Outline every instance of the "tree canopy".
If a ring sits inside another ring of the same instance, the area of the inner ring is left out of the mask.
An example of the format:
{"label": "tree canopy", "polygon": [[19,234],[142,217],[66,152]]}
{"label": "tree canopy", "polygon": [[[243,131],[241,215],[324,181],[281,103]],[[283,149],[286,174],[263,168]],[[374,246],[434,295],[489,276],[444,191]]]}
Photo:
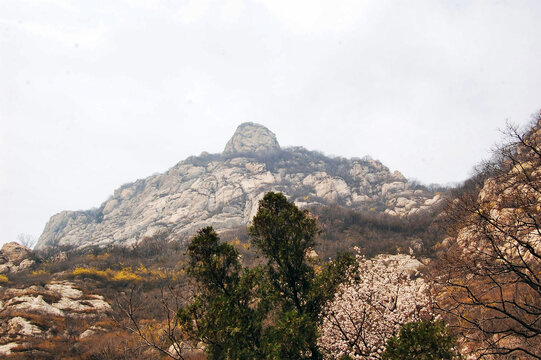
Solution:
{"label": "tree canopy", "polygon": [[315,244],[315,237],[318,232],[315,220],[305,211],[301,211],[282,194],[269,192],[260,202],[258,211],[249,229],[252,243],[266,260],[266,264],[250,268],[243,267],[240,262],[238,251],[231,245],[221,242],[211,226],[200,230],[188,247],[188,272],[198,284],[198,292],[190,303],[178,310],[178,322],[190,340],[205,343],[209,359],[319,359],[323,357],[317,342],[322,306],[331,299],[336,289],[345,279],[346,269],[354,264],[354,257],[346,254],[339,255],[334,261],[318,264],[318,272],[314,266],[317,261],[310,256]]}

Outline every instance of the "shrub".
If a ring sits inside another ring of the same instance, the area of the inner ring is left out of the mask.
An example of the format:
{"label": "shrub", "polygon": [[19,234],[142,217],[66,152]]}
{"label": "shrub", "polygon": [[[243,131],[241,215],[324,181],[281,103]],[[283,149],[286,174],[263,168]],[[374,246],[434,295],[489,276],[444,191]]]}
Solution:
{"label": "shrub", "polygon": [[49,275],[50,273],[48,271],[41,269],[37,270],[31,272],[32,276],[38,276]]}
{"label": "shrub", "polygon": [[385,350],[382,355],[382,360],[442,360],[447,359],[449,360],[461,358],[455,350],[455,340],[449,333],[447,328],[442,321],[420,321],[408,323],[403,325],[398,336],[391,337],[387,342]]}
{"label": "shrub", "polygon": [[131,268],[123,268],[123,269],[115,273],[112,278],[115,281],[140,281],[144,279],[140,276],[132,272]]}
{"label": "shrub", "polygon": [[93,267],[88,268],[84,268],[78,267],[74,270],[73,270],[72,274],[76,276],[85,275],[95,278],[108,278],[108,274],[107,271],[100,270]]}

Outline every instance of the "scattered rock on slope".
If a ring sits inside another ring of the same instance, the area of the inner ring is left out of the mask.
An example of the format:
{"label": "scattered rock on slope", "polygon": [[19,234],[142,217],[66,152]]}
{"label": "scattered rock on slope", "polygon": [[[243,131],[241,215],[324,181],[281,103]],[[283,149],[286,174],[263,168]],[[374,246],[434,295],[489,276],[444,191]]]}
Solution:
{"label": "scattered rock on slope", "polygon": [[59,335],[80,337],[91,328],[95,322],[106,317],[111,310],[111,306],[106,302],[102,296],[94,294],[86,294],[72,282],[67,281],[49,282],[43,286],[34,285],[24,289],[14,288],[0,288],[0,355],[9,355],[17,349],[21,351],[32,351],[32,344],[47,343],[48,339],[57,339]]}

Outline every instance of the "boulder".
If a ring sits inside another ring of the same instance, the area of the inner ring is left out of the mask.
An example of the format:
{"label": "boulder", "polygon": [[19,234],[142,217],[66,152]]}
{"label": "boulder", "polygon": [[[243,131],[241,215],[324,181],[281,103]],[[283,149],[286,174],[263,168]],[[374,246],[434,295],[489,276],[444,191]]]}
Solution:
{"label": "boulder", "polygon": [[31,259],[25,258],[27,259],[23,259],[17,267],[17,271],[20,271],[29,269],[33,267],[35,263],[35,261]]}
{"label": "boulder", "polygon": [[32,250],[26,247],[15,242],[10,242],[5,244],[4,244],[1,251],[4,257],[10,262],[14,263],[18,263],[25,259],[29,257],[32,252]]}
{"label": "boulder", "polygon": [[192,359],[197,359],[206,358],[205,353],[205,349],[204,344],[201,343],[195,346],[192,345],[186,342],[181,342],[175,345],[171,345],[168,349],[168,352],[176,355],[179,348],[183,359],[187,360]]}
{"label": "boulder", "polygon": [[405,189],[405,184],[404,182],[394,181],[396,182],[387,183],[383,184],[381,188],[381,194],[384,196],[401,191]]}
{"label": "boulder", "polygon": [[20,336],[20,335],[33,336],[43,332],[35,325],[30,322],[26,319],[19,316],[12,318],[7,322],[8,326],[8,331],[7,331],[9,335]]}
{"label": "boulder", "polygon": [[11,342],[6,344],[0,345],[0,355],[8,355],[12,353],[11,350],[12,349],[19,346],[19,344],[15,342]]}
{"label": "boulder", "polygon": [[0,275],[2,274],[6,274],[10,272],[11,266],[9,265],[13,265],[10,263],[6,263],[8,264],[0,264]]}
{"label": "boulder", "polygon": [[82,339],[91,337],[96,335],[100,333],[106,333],[107,331],[108,330],[102,327],[94,325],[87,329],[79,335],[79,338]]}

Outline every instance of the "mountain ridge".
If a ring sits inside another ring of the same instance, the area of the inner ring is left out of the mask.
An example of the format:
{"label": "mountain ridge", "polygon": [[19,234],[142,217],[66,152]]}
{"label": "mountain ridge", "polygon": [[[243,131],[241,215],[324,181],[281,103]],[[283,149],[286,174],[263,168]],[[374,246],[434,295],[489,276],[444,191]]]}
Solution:
{"label": "mountain ridge", "polygon": [[170,234],[171,239],[191,234],[203,226],[212,225],[219,231],[246,225],[255,213],[259,199],[268,191],[280,191],[302,207],[336,204],[359,210],[378,212],[399,216],[408,216],[427,210],[442,200],[441,196],[425,189],[418,189],[398,171],[392,173],[381,162],[366,158],[332,158],[315,151],[310,151],[300,147],[281,148],[274,133],[265,127],[255,123],[244,123],[239,126],[221,154],[203,153],[199,156],[192,156],[178,163],[167,171],[123,185],[114,191],[113,195],[98,208],[84,211],[64,211],[51,217],[37,243],[36,249],[60,246],[76,247],[120,245],[129,246],[166,229]]}

